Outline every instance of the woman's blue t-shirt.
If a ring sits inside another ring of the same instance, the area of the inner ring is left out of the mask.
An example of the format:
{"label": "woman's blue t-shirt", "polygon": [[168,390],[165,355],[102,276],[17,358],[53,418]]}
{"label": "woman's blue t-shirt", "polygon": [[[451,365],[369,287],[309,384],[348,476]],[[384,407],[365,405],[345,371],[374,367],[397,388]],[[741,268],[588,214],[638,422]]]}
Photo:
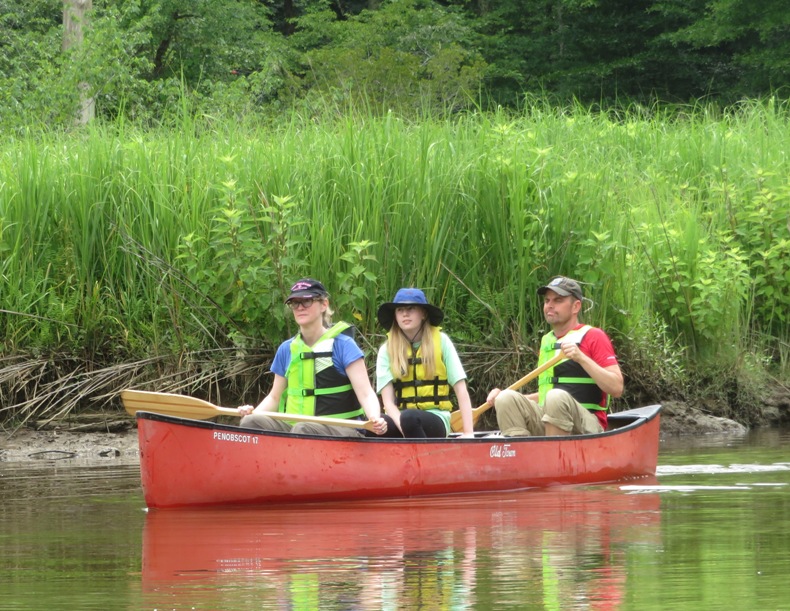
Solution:
{"label": "woman's blue t-shirt", "polygon": [[[355,361],[360,359],[364,356],[361,350],[352,337],[340,333],[335,339],[333,347],[333,365],[340,374],[346,375],[346,368]],[[278,348],[271,366],[270,371],[285,378],[291,358],[291,344],[294,338],[290,338],[281,344]]]}

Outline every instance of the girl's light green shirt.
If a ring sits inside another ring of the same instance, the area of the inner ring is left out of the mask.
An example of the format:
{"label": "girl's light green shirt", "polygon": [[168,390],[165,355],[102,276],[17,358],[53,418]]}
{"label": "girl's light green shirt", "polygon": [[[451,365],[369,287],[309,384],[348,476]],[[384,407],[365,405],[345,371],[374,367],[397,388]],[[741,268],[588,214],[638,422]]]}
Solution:
{"label": "girl's light green shirt", "polygon": [[[440,331],[440,337],[442,357],[447,373],[447,378],[450,386],[454,386],[458,381],[466,379],[466,375],[457,352],[450,338],[444,333]],[[390,366],[390,361],[387,349],[387,343],[385,342],[378,351],[376,369],[376,392],[380,393],[385,386],[393,381],[393,377]],[[411,345],[414,352],[422,342],[416,342]]]}

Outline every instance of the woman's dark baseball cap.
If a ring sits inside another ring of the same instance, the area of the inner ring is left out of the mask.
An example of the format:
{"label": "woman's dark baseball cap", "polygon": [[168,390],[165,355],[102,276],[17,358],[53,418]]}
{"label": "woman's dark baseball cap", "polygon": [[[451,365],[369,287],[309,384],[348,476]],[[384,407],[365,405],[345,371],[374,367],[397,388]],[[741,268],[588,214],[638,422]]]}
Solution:
{"label": "woman's dark baseball cap", "polygon": [[303,278],[294,283],[290,290],[290,293],[285,302],[286,303],[292,299],[311,298],[324,298],[328,297],[328,293],[322,283],[314,279],[308,278]]}

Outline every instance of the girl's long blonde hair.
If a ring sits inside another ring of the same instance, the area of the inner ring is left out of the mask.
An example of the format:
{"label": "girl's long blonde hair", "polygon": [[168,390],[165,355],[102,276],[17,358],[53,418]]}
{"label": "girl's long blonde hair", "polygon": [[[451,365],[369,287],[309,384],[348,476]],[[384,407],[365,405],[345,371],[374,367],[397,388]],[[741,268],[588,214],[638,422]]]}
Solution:
{"label": "girl's long blonde hair", "polygon": [[[391,328],[387,345],[387,350],[390,360],[390,366],[394,379],[400,379],[409,373],[408,353],[412,344],[394,320]],[[434,379],[436,372],[436,357],[434,353],[433,334],[434,328],[426,317],[423,323],[421,339],[421,351],[422,365],[427,379]]]}

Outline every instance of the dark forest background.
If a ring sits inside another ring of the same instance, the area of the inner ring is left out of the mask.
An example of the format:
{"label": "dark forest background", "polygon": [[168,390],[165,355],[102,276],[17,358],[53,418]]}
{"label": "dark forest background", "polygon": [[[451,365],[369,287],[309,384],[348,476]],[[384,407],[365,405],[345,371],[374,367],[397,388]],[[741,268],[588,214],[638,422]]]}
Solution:
{"label": "dark forest background", "polygon": [[[499,106],[520,108],[530,96],[595,105],[713,102],[729,105],[745,98],[782,95],[790,81],[790,12],[781,0],[367,0],[0,0],[0,129],[41,122],[51,126],[72,121],[79,104],[91,103],[90,116],[156,121],[166,118],[186,91],[204,112],[275,113],[296,103],[325,106],[327,102],[403,112],[486,110]],[[71,14],[72,29],[64,28],[64,14]]]}

